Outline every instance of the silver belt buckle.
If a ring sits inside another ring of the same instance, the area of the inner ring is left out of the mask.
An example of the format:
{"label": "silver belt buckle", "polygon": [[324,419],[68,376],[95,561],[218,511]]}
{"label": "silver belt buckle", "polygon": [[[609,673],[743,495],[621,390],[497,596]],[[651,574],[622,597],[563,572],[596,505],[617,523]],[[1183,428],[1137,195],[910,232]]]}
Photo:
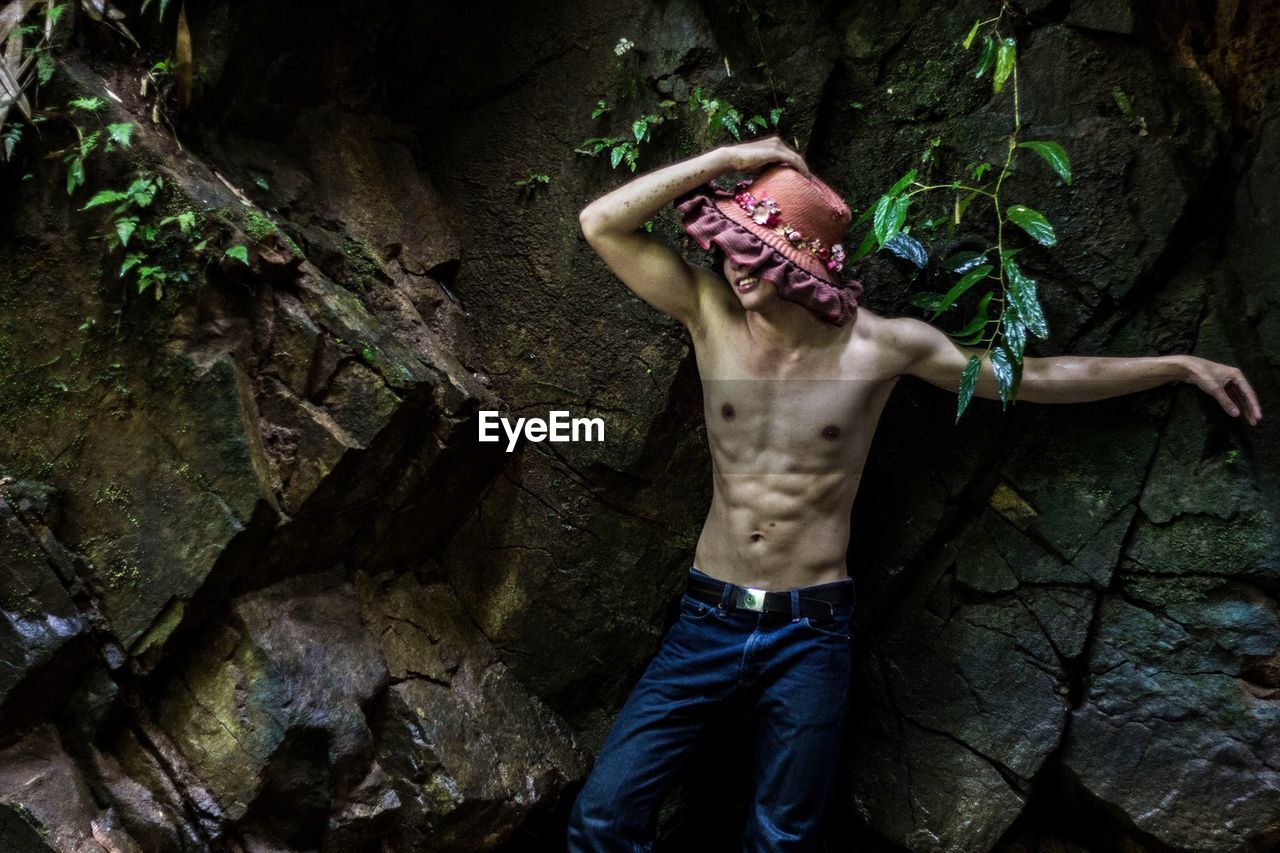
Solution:
{"label": "silver belt buckle", "polygon": [[738,602],[738,606],[741,608],[754,611],[763,612],[765,599],[768,590],[753,588],[745,588],[739,587]]}

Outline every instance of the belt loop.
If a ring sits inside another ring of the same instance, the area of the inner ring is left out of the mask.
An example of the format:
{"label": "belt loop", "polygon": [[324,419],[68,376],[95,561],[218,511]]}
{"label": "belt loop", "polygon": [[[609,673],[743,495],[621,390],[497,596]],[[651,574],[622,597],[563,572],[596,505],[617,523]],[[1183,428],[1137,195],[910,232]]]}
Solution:
{"label": "belt loop", "polygon": [[723,616],[729,607],[734,588],[733,584],[725,582],[718,610]]}
{"label": "belt loop", "polygon": [[800,621],[800,614],[799,591],[795,587],[790,590],[791,607],[792,613],[792,623]]}

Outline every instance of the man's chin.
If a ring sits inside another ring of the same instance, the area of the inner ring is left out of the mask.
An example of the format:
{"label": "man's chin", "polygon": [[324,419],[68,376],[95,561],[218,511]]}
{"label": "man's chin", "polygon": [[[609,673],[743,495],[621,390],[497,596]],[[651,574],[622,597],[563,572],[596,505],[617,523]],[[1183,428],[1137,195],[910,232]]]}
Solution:
{"label": "man's chin", "polygon": [[735,295],[743,308],[748,311],[759,311],[768,308],[775,300],[775,296],[763,289],[769,285],[763,282],[746,292],[735,291]]}
{"label": "man's chin", "polygon": [[768,310],[775,305],[776,300],[768,294],[763,294],[756,292],[752,292],[747,294],[738,294],[738,301],[745,311],[763,312]]}

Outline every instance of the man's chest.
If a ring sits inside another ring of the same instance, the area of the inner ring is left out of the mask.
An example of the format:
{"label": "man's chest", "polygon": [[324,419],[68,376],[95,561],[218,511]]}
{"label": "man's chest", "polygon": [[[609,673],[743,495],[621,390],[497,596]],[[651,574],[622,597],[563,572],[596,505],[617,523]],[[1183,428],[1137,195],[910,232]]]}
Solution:
{"label": "man's chest", "polygon": [[856,377],[812,379],[734,376],[702,378],[705,421],[712,453],[722,461],[756,467],[757,462],[779,470],[822,470],[845,466],[865,452],[891,383]]}

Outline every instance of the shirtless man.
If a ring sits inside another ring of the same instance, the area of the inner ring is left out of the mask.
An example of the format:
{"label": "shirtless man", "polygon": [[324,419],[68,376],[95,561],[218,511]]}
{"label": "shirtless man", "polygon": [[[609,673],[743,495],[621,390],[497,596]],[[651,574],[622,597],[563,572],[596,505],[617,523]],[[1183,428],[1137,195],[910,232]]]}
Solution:
{"label": "shirtless man", "polygon": [[[658,210],[728,172],[748,173],[777,163],[774,190],[803,181],[831,190],[812,176],[802,157],[776,137],[716,149],[637,178],[591,203],[579,215],[584,235],[609,268],[646,303],[678,320],[689,330],[704,391],[704,410],[713,466],[714,495],[676,621],[620,713],[572,812],[568,837],[571,851],[650,850],[657,808],[695,742],[720,712],[743,713],[752,731],[754,793],[742,843],[747,850],[815,850],[828,794],[838,777],[851,666],[852,583],[846,564],[852,506],[879,415],[899,378],[912,375],[954,393],[971,352],[934,327],[917,319],[880,317],[849,297],[861,284],[846,285],[799,253],[778,251],[746,238],[796,221],[825,222],[793,199],[767,220],[755,197],[733,196],[746,213],[719,220],[711,207],[681,204],[686,230],[724,255],[715,272],[692,264],[641,228]],[[1256,424],[1262,415],[1256,395],[1238,368],[1186,355],[1130,358],[1082,357],[1024,358],[1018,400],[1041,403],[1087,402],[1148,389],[1172,381],[1190,381],[1214,397],[1228,413]],[[989,358],[984,357],[974,396],[1000,399]],[[836,240],[849,223],[848,210],[837,197],[822,212],[836,221]]]}

